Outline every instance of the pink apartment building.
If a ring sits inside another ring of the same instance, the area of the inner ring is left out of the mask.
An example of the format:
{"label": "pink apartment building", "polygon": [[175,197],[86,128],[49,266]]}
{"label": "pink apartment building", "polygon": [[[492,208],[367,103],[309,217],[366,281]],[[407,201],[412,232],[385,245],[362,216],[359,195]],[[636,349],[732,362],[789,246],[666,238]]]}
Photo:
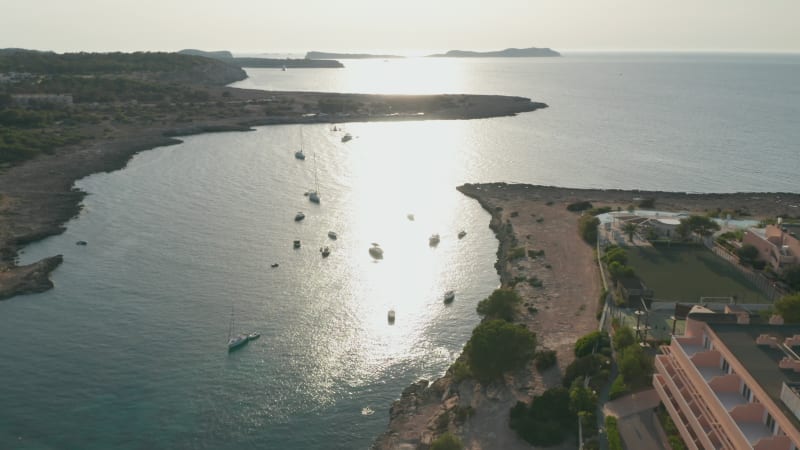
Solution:
{"label": "pink apartment building", "polygon": [[743,244],[748,244],[752,245],[758,249],[759,255],[758,259],[762,260],[769,264],[775,271],[779,272],[788,266],[800,264],[800,241],[789,231],[779,226],[771,225],[767,225],[765,229],[752,228],[747,231],[743,239]]}
{"label": "pink apartment building", "polygon": [[689,449],[762,450],[796,450],[800,449],[800,336],[800,325],[783,325],[780,319],[765,323],[750,323],[750,314],[739,308],[726,308],[726,313],[716,313],[696,305],[688,315],[684,336],[673,336],[670,345],[663,347],[655,362],[654,385]]}

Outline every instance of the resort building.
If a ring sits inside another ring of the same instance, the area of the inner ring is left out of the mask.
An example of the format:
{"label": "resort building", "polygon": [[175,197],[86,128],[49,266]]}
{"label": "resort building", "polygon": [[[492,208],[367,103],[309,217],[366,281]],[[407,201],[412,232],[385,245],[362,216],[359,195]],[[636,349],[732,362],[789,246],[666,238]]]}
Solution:
{"label": "resort building", "polygon": [[784,325],[777,315],[768,323],[751,323],[749,313],[744,309],[726,308],[725,313],[715,313],[701,306],[694,306],[687,317],[685,335],[673,336],[669,345],[663,347],[655,362],[654,386],[689,449],[760,450],[800,450],[800,325]]}
{"label": "resort building", "polygon": [[749,228],[743,239],[743,244],[749,244],[758,249],[759,253],[758,259],[763,261],[770,265],[775,271],[780,272],[785,268],[793,265],[800,264],[800,242],[794,233],[785,226],[768,225],[764,228]]}

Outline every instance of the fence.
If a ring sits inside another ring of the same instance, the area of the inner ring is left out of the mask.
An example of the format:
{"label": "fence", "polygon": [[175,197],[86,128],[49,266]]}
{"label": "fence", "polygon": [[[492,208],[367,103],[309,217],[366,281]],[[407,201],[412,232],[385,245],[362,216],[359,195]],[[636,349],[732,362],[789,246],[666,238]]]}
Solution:
{"label": "fence", "polygon": [[748,268],[740,264],[738,257],[719,245],[711,239],[705,239],[703,244],[714,253],[727,261],[744,275],[744,277],[760,290],[769,300],[773,302],[787,294],[775,286],[773,282],[762,275],[754,272]]}

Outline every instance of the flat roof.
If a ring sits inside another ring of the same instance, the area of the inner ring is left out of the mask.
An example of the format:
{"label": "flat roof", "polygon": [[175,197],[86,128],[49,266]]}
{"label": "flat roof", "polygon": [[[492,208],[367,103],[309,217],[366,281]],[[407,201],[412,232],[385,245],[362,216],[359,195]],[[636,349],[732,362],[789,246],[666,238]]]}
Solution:
{"label": "flat roof", "polygon": [[785,338],[800,334],[800,325],[739,324],[717,323],[706,323],[750,374],[780,408],[796,429],[800,431],[800,421],[780,398],[781,389],[784,382],[788,384],[800,382],[800,373],[790,369],[781,369],[777,364],[786,355],[782,350],[765,345],[757,345],[755,341],[758,336],[764,334],[776,337],[779,343],[783,342]]}

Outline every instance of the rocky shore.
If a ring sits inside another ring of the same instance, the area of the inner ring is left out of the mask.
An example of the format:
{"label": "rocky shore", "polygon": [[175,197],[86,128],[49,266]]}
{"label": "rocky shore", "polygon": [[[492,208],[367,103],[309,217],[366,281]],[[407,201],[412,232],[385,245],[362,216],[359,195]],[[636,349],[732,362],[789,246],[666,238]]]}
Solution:
{"label": "rocky shore", "polygon": [[[432,383],[424,380],[409,386],[392,405],[387,430],[373,443],[373,449],[425,449],[438,436],[447,431],[460,436],[467,449],[531,449],[530,445],[519,439],[508,426],[509,409],[518,401],[529,401],[532,395],[559,384],[564,369],[573,359],[572,349],[576,339],[598,327],[595,316],[600,285],[592,247],[582,242],[577,233],[577,214],[567,211],[566,205],[578,201],[591,201],[594,205],[625,209],[645,199],[652,199],[656,209],[700,213],[720,211],[737,211],[740,216],[751,218],[800,215],[800,194],[781,193],[692,194],[671,192],[577,189],[519,184],[492,183],[460,185],[457,190],[479,202],[491,216],[489,225],[499,240],[496,267],[503,287],[513,287],[523,299],[525,305],[518,310],[515,322],[523,324],[536,333],[540,348],[556,350],[558,366],[539,373],[532,364],[524,370],[507,374],[504,379],[486,386],[469,379],[455,382],[451,371]],[[543,252],[541,257],[509,260],[509,250],[520,247]],[[540,288],[514,280],[540,280]],[[566,442],[562,448],[575,448],[575,442]]]}

